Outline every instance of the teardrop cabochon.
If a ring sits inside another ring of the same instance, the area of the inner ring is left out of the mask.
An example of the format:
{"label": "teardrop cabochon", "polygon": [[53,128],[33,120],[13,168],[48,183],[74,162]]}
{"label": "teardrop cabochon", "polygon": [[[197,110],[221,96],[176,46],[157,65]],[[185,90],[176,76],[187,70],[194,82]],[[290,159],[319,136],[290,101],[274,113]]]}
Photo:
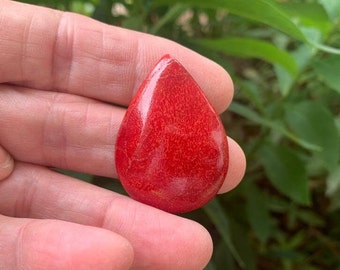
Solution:
{"label": "teardrop cabochon", "polygon": [[165,54],[143,82],[135,95],[128,108],[117,136],[115,158],[117,173],[120,180],[127,193],[133,198],[144,203],[172,213],[181,213],[190,211],[201,207],[214,197],[222,185],[227,173],[229,160],[227,138],[224,128],[217,114],[198,85],[192,77],[180,63],[169,55]]}

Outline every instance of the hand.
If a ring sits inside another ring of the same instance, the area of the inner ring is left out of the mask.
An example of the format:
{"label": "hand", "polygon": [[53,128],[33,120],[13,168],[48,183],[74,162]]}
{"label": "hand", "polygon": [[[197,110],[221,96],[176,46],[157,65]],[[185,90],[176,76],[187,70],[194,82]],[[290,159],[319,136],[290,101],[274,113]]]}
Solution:
{"label": "hand", "polygon": [[[232,99],[233,89],[231,79],[223,69],[209,60],[171,41],[153,36],[106,25],[82,16],[13,2],[0,0],[0,143],[15,160],[14,172],[0,184],[0,269],[12,270],[17,269],[97,269],[203,269],[209,260],[212,252],[211,237],[202,226],[194,222],[139,203],[129,198],[52,171],[47,167],[56,167],[111,177],[116,177],[114,163],[114,148],[117,131],[125,111],[121,106],[126,106],[144,77],[163,54],[170,53],[184,64],[203,89],[211,102],[218,112],[225,110]],[[220,192],[225,192],[236,186],[244,175],[245,161],[243,152],[233,140],[229,139],[230,149],[230,169],[226,180]],[[1,166],[4,154],[0,150],[0,178],[4,178],[11,172],[2,173]],[[108,105],[113,102],[119,106]]]}

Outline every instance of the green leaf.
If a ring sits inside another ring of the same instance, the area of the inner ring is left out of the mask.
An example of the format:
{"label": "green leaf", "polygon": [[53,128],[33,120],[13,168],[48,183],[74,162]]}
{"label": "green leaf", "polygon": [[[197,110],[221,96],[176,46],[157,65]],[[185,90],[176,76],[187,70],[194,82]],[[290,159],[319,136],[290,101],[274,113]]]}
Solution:
{"label": "green leaf", "polygon": [[235,85],[239,86],[242,92],[246,97],[247,99],[251,101],[253,105],[261,114],[265,114],[265,108],[264,103],[262,99],[261,92],[261,90],[258,84],[251,80],[245,80],[235,77],[234,81]]}
{"label": "green leaf", "polygon": [[330,196],[334,195],[339,189],[340,191],[340,164],[336,169],[332,171],[326,180],[327,187],[326,192],[327,195]]}
{"label": "green leaf", "polygon": [[246,191],[245,194],[247,198],[247,202],[246,206],[247,212],[247,216],[252,229],[260,241],[264,244],[273,233],[274,227],[274,220],[271,218],[268,206],[268,202],[266,197],[252,182],[248,182],[245,186]]}
{"label": "green leaf", "polygon": [[144,30],[143,29],[144,23],[142,16],[132,16],[125,19],[124,20],[122,24],[123,27],[129,29],[140,31]]}
{"label": "green leaf", "polygon": [[264,118],[255,111],[243,105],[236,102],[234,102],[229,106],[228,110],[233,112],[244,117],[249,120],[262,126],[267,127],[276,131],[278,131],[288,138],[307,150],[316,151],[318,151],[322,149],[317,145],[308,142],[298,137],[294,134],[292,133],[288,130],[282,125],[269,119]]}
{"label": "green leaf", "polygon": [[239,16],[256,21],[266,24],[281,31],[294,38],[308,43],[316,47],[321,50],[337,54],[340,54],[340,49],[330,47],[317,43],[313,40],[310,40],[299,27],[294,20],[276,1],[270,0],[208,0],[210,1],[202,0],[158,0],[153,2],[154,6],[168,5],[172,5],[179,2],[187,5],[191,7],[218,9],[226,9],[230,12]]}
{"label": "green leaf", "polygon": [[208,265],[203,269],[206,270],[216,270],[216,268],[213,263],[214,262],[209,262]]}
{"label": "green leaf", "polygon": [[248,38],[223,38],[221,39],[199,39],[195,41],[200,45],[206,47],[212,50],[217,51],[223,52],[228,54],[240,57],[249,57],[258,58],[269,62],[273,64],[278,64],[285,68],[290,74],[295,75],[297,71],[297,67],[294,58],[290,54],[285,51],[279,49],[271,43],[264,41]]}
{"label": "green leaf", "polygon": [[107,0],[101,0],[97,6],[96,7],[92,15],[93,18],[102,22],[109,23],[109,24],[112,23],[112,19],[113,19],[111,11],[112,4],[111,1]]}
{"label": "green leaf", "polygon": [[329,207],[331,211],[339,210],[340,206],[340,164],[334,171],[330,173],[330,174],[326,180],[327,187],[326,192],[326,194],[330,200],[330,205]]}
{"label": "green leaf", "polygon": [[286,2],[277,4],[289,15],[291,20],[297,21],[297,22],[305,27],[310,27],[315,28],[321,31],[323,35],[327,35],[331,28],[332,24],[323,6],[317,3],[302,3]]}
{"label": "green leaf", "polygon": [[93,13],[95,9],[95,8],[94,4],[89,1],[85,1],[77,0],[78,1],[74,1],[70,2],[70,10],[73,12],[81,14],[88,16],[91,16]]}
{"label": "green leaf", "polygon": [[60,169],[56,168],[55,170],[58,172],[74,178],[82,180],[86,182],[92,182],[93,178],[93,175],[91,175],[84,173],[68,170],[64,169]]}
{"label": "green leaf", "polygon": [[321,227],[325,225],[325,221],[322,216],[308,209],[304,210],[300,209],[297,213],[298,218],[310,226],[319,227]]}
{"label": "green leaf", "polygon": [[295,152],[288,148],[283,146],[277,146],[269,143],[261,148],[259,152],[259,159],[264,167],[264,168],[269,179],[275,188],[297,203],[305,205],[310,204],[310,194],[308,186],[308,181],[305,169],[305,165],[304,163]]}
{"label": "green leaf", "polygon": [[166,24],[178,17],[185,9],[185,8],[182,4],[178,3],[170,7],[168,11],[166,13],[161,19],[151,26],[150,30],[149,31],[150,34],[157,34],[162,27]]}
{"label": "green leaf", "polygon": [[339,93],[340,93],[340,56],[334,55],[324,58],[320,58],[313,61],[313,67],[315,71],[318,75],[325,83],[327,85],[331,88]]}
{"label": "green leaf", "polygon": [[329,110],[320,103],[311,101],[303,101],[302,103],[287,105],[285,109],[286,110],[286,114],[285,118],[288,124],[295,134],[304,140],[321,147],[321,151],[315,152],[315,155],[323,161],[325,168],[331,171],[336,167],[339,159],[339,137],[332,114]]}
{"label": "green leaf", "polygon": [[204,210],[216,227],[226,245],[229,249],[234,258],[238,263],[240,267],[244,267],[244,263],[236,249],[232,241],[232,238],[230,234],[230,229],[228,217],[226,215],[222,207],[219,202],[215,197],[213,200],[212,200],[207,204],[203,207]]}
{"label": "green leaf", "polygon": [[[305,67],[309,64],[312,58],[315,54],[316,52],[315,48],[312,47],[305,44],[302,44],[293,52],[291,54],[294,58],[297,65],[298,73],[301,73]],[[281,92],[283,96],[287,96],[290,92],[295,81],[299,76],[293,76],[280,66],[276,65],[275,67],[275,71],[277,76],[280,89]]]}
{"label": "green leaf", "polygon": [[232,233],[232,238],[234,242],[236,248],[243,260],[245,267],[241,268],[240,266],[236,266],[233,268],[230,267],[230,264],[224,264],[224,266],[217,269],[226,269],[230,270],[235,269],[241,270],[239,269],[250,270],[256,270],[258,265],[256,264],[258,263],[257,258],[256,249],[254,249],[253,241],[252,237],[249,237],[249,226],[245,223],[246,221],[245,217],[246,213],[243,212],[244,208],[238,204],[243,203],[237,199],[237,204],[235,209],[237,213],[232,213],[235,217],[230,220],[230,229]]}
{"label": "green leaf", "polygon": [[266,0],[208,0],[210,1],[202,0],[158,0],[154,1],[155,5],[173,4],[177,2],[183,3],[193,7],[208,8],[219,9],[223,8],[234,14],[270,25],[298,39],[302,40],[305,38],[301,32],[285,13],[274,1]]}
{"label": "green leaf", "polygon": [[332,20],[336,19],[340,17],[340,1],[338,0],[319,0],[320,4],[323,5],[324,8],[328,14],[328,15]]}
{"label": "green leaf", "polygon": [[[210,261],[214,263],[214,270],[223,269],[233,270],[237,270],[240,269],[237,265],[224,241],[215,241],[214,246],[214,251],[212,259],[212,261]],[[231,229],[234,236],[235,231]],[[203,269],[206,270],[208,269]]]}

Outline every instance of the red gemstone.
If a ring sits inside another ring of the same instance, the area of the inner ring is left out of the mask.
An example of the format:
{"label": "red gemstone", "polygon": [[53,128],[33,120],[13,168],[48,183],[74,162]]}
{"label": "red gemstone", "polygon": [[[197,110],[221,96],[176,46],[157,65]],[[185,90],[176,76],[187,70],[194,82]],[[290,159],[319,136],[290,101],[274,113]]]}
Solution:
{"label": "red gemstone", "polygon": [[132,198],[144,203],[172,213],[187,212],[201,207],[214,197],[220,188],[226,176],[228,165],[228,147],[226,135],[222,124],[218,116],[206,98],[203,92],[191,76],[180,63],[169,55],[165,55],[142,83],[138,91],[130,104],[120,128],[117,139],[115,156],[117,173],[125,189]]}

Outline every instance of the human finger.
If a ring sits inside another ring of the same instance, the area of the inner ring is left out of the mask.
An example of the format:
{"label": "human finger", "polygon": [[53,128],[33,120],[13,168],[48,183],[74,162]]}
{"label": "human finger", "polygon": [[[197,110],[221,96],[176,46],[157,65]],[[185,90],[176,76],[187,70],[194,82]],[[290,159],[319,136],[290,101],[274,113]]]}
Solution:
{"label": "human finger", "polygon": [[[16,160],[79,171],[97,175],[116,177],[116,173],[114,155],[116,138],[118,130],[126,110],[87,98],[66,94],[48,92],[3,85],[0,89],[0,115],[6,115],[6,118],[0,118],[0,137],[3,143],[11,153]],[[242,150],[231,141],[231,146],[229,150],[229,159],[231,171],[227,176],[228,185],[235,185],[240,179],[240,175],[244,174],[245,161]],[[19,125],[21,132],[16,132]]]}
{"label": "human finger", "polygon": [[40,219],[57,219],[92,226],[101,227],[119,234],[129,242],[133,248],[134,258],[132,269],[192,270],[203,269],[211,257],[212,251],[212,244],[210,235],[201,225],[193,221],[176,216],[137,202],[129,198],[95,186],[68,177],[38,166],[18,162],[15,170],[8,180],[0,183],[0,213],[9,216]]}
{"label": "human finger", "polygon": [[126,239],[108,230],[56,220],[19,219],[0,215],[0,236],[1,240],[0,251],[0,269],[13,270],[22,269],[41,270],[39,269],[60,270],[67,270],[71,269],[84,270],[106,270],[117,269],[126,270],[130,269],[133,259],[133,251],[131,246]]}
{"label": "human finger", "polygon": [[14,166],[14,161],[8,152],[1,146],[0,147],[0,181],[6,178],[10,175],[13,170]]}
{"label": "human finger", "polygon": [[181,62],[188,70],[204,91],[217,112],[222,112],[229,104],[233,95],[233,84],[227,72],[214,62],[172,41],[154,36],[104,24],[83,16],[20,3],[2,0],[0,12],[0,52],[0,64],[0,82],[15,84],[27,87],[71,93],[123,105],[128,105],[132,97],[145,77],[160,58],[165,54],[170,54]]}
{"label": "human finger", "polygon": [[228,144],[230,156],[228,170],[226,178],[223,184],[218,193],[224,193],[229,191],[236,187],[239,184],[243,177],[245,173],[246,167],[246,158],[244,153],[240,147],[234,140],[229,137],[228,138]]}

